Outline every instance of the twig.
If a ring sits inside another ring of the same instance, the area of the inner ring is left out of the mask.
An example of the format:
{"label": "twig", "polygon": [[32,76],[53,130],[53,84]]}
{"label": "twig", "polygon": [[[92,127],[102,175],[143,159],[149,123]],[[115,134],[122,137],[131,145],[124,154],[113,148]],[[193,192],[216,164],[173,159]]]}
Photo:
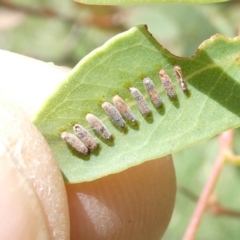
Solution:
{"label": "twig", "polygon": [[90,25],[106,28],[119,26],[122,24],[122,20],[119,14],[113,13],[108,15],[100,16],[93,16],[86,18],[82,19],[67,16],[60,13],[49,8],[43,7],[33,7],[15,3],[8,0],[0,0],[0,6],[2,6],[9,9],[27,14],[41,17],[56,18],[60,19],[60,20],[69,24],[85,25],[89,26]]}
{"label": "twig", "polygon": [[212,193],[221,172],[224,163],[225,157],[224,159],[225,153],[227,150],[228,152],[232,145],[233,137],[233,130],[229,130],[229,131],[222,133],[219,137],[219,149],[217,157],[209,179],[206,184],[202,192],[192,217],[185,233],[183,240],[192,240],[194,239],[196,234],[205,210],[207,207],[209,198]]}
{"label": "twig", "polygon": [[194,202],[197,202],[199,197],[197,196],[199,195],[197,195],[187,188],[183,186],[179,185],[178,184],[177,188],[182,194],[186,196],[186,197]]}
{"label": "twig", "polygon": [[[210,199],[208,202],[207,207],[210,212],[215,215],[225,216],[239,218],[240,220],[240,211],[238,211],[234,209],[230,209],[223,206],[218,202],[214,195],[213,194],[210,198]],[[178,184],[177,190],[184,195],[190,200],[196,203],[197,202],[199,198],[197,195],[187,188],[183,186],[179,185]]]}
{"label": "twig", "polygon": [[232,209],[226,208],[219,204],[215,196],[213,195],[210,200],[208,204],[208,208],[211,212],[212,213],[215,215],[220,215],[227,216],[231,217],[240,218],[240,211],[237,211]]}

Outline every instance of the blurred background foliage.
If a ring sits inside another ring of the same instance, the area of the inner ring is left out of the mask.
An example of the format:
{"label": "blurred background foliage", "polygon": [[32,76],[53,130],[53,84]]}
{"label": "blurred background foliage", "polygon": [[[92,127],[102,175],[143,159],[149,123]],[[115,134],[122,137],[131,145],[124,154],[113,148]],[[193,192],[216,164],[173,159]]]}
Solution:
{"label": "blurred background foliage", "polygon": [[0,0],[0,48],[23,54],[46,61],[51,61],[58,65],[65,65],[71,67],[75,66],[78,61],[92,50],[100,46],[111,37],[135,25],[142,24],[147,24],[151,33],[163,46],[173,53],[180,56],[190,56],[194,54],[197,48],[203,41],[216,33],[218,33],[232,37],[237,35],[240,16],[239,14],[240,6],[239,2],[233,2],[205,5],[168,4],[128,6],[93,6],[76,3],[70,0],[62,0],[61,2],[56,0]]}
{"label": "blurred background foliage", "polygon": [[[68,0],[0,0],[0,48],[32,57],[59,65],[74,67],[80,59],[118,33],[124,31],[137,24],[147,24],[150,31],[159,43],[175,55],[189,57],[195,53],[199,45],[206,39],[217,33],[232,37],[239,35],[240,21],[240,1],[233,1],[225,3],[206,5],[190,5],[170,4],[127,6],[92,6],[84,5]],[[208,141],[189,148],[174,155],[174,159],[178,186],[176,204],[171,222],[163,240],[169,240],[181,239],[193,212],[197,200],[204,185],[207,181],[217,153],[218,143],[216,137]],[[221,216],[209,212],[205,214],[196,239],[203,240],[214,239],[218,240],[227,239],[235,240],[240,239],[240,217]],[[217,185],[216,197],[223,206],[240,211],[240,196],[239,191],[240,169],[227,163]],[[240,153],[240,133],[236,130],[234,148],[236,153]]]}

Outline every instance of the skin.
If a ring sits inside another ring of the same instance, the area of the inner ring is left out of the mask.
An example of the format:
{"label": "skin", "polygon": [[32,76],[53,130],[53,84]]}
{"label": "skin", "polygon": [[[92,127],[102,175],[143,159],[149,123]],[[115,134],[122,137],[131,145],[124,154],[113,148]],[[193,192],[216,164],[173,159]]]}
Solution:
{"label": "skin", "polygon": [[0,225],[0,239],[69,239],[98,240],[102,239],[157,240],[163,235],[170,220],[175,200],[176,184],[173,162],[170,156],[150,161],[117,174],[110,175],[94,181],[72,185],[64,183],[56,162],[46,142],[35,126],[31,123],[31,119],[44,101],[65,77],[69,73],[68,69],[0,50],[0,61],[1,65],[0,78],[0,126],[1,130],[0,141],[0,186],[2,191],[0,201],[1,220]]}

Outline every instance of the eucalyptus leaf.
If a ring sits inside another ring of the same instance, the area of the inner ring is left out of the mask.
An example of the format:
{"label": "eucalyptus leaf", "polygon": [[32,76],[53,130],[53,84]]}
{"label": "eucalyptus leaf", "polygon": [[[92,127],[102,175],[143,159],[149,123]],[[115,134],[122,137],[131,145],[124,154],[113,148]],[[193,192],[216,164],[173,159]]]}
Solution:
{"label": "eucalyptus leaf", "polygon": [[212,3],[225,2],[230,0],[76,0],[74,1],[86,4],[103,5],[116,5],[133,4],[144,4],[161,3],[175,3],[200,4],[207,4]]}
{"label": "eucalyptus leaf", "polygon": [[[50,145],[66,181],[73,183],[88,181],[119,172],[141,163],[167,155],[209,138],[228,129],[240,126],[240,41],[238,37],[231,39],[220,35],[216,35],[202,43],[195,55],[190,58],[181,58],[173,55],[161,46],[142,24],[116,36],[81,60],[68,77],[45,104],[36,117],[34,121]],[[99,144],[98,150],[86,156],[79,154],[65,143],[60,137],[61,131],[73,132],[72,127],[75,123],[79,123],[91,132]],[[112,102],[112,98],[117,94],[121,96],[132,109],[138,121],[138,125],[127,122],[127,127],[124,131],[113,124],[100,106],[104,101]],[[114,136],[113,140],[105,140],[98,136],[88,124],[85,118],[87,113],[91,113],[100,118]],[[144,77],[150,77],[156,85],[162,99],[164,107],[157,109],[153,106],[144,88],[142,81]],[[144,117],[140,112],[129,91],[129,87],[135,87],[142,92],[147,101],[152,113],[149,117]],[[172,80],[177,96],[173,101],[168,97],[159,79],[158,72],[162,68],[168,73]],[[176,64],[180,66],[188,86],[189,91],[185,94],[180,87],[173,69]]]}

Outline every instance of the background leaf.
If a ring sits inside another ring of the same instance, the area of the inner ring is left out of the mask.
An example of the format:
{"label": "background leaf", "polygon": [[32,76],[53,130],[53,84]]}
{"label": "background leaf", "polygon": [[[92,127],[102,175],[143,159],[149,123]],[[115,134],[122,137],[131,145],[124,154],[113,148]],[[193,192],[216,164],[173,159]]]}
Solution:
{"label": "background leaf", "polygon": [[[93,180],[109,174],[115,173],[146,161],[178,151],[200,141],[213,136],[220,132],[240,125],[240,109],[238,105],[240,88],[239,84],[240,78],[239,68],[240,44],[239,38],[230,39],[217,35],[203,43],[195,56],[190,59],[178,58],[162,48],[148,32],[144,26],[139,26],[117,36],[82,60],[76,67],[68,78],[48,102],[36,118],[35,123],[51,146],[61,169],[67,181],[73,183]],[[72,132],[71,124],[79,123],[89,129],[84,116],[89,112],[95,114],[104,122],[115,137],[113,142],[98,140],[100,144],[99,152],[92,154],[88,157],[83,157],[70,150],[60,137],[60,133],[65,129]],[[111,100],[116,93],[122,96],[132,108],[139,122],[139,127],[128,126],[128,131],[124,133],[113,125],[106,116],[100,106],[102,102]],[[153,79],[163,99],[164,108],[157,111],[151,104],[142,86],[142,77],[149,77]],[[129,86],[135,86],[143,92],[152,110],[152,117],[146,119],[140,114],[128,90]],[[158,79],[158,72],[159,68],[164,68],[169,74],[173,80],[178,98],[172,102],[166,95]],[[179,87],[172,68],[175,63],[181,66],[189,87],[190,95],[184,94]]]}
{"label": "background leaf", "polygon": [[80,2],[86,4],[106,5],[114,5],[133,4],[142,4],[159,3],[179,3],[198,4],[204,4],[222,2],[227,1],[229,0],[76,0],[74,1]]}
{"label": "background leaf", "polygon": [[[100,46],[113,36],[132,27],[141,24],[148,24],[149,30],[160,43],[171,52],[179,56],[190,56],[195,53],[197,48],[204,40],[217,33],[231,37],[235,36],[238,28],[238,24],[240,20],[240,6],[239,1],[233,1],[217,4],[198,5],[180,4],[156,4],[146,5],[104,6],[86,5],[67,0],[58,1],[52,0],[45,1],[33,0],[12,0],[7,2],[11,5],[5,5],[1,2],[0,27],[0,48],[33,57],[48,62],[53,62],[57,65],[61,65],[73,67],[85,56],[94,49]],[[3,23],[14,21],[11,19],[18,19],[16,27],[7,27]],[[34,14],[32,8],[37,9],[40,14]],[[19,15],[24,17],[21,22],[19,19]],[[49,12],[55,13],[49,16]]]}

